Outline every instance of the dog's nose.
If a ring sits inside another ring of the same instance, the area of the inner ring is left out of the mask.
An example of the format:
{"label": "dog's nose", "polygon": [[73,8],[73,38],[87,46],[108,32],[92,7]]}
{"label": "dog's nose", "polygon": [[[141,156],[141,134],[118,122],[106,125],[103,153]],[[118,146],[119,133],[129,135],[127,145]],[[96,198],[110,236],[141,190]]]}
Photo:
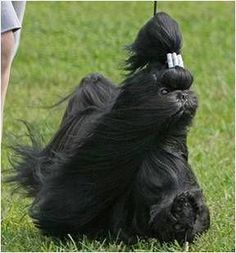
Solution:
{"label": "dog's nose", "polygon": [[187,100],[188,94],[185,92],[181,92],[178,94],[178,98],[181,100]]}
{"label": "dog's nose", "polygon": [[184,92],[183,94],[182,92],[182,99],[185,100],[186,100],[188,95],[186,95],[188,94]]}

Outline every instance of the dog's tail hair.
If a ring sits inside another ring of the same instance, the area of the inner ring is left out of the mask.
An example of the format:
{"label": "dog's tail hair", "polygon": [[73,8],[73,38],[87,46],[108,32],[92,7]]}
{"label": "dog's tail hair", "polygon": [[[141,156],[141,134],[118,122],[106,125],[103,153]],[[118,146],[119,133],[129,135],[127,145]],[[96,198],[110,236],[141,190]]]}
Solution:
{"label": "dog's tail hair", "polygon": [[23,122],[27,128],[28,132],[28,136],[30,137],[31,141],[31,146],[15,145],[10,147],[12,148],[14,154],[14,158],[13,155],[10,160],[11,166],[14,170],[14,175],[8,177],[5,181],[11,183],[16,183],[21,186],[25,189],[25,193],[29,196],[35,196],[38,192],[44,179],[44,174],[43,169],[45,166],[45,154],[43,154],[43,142],[39,135],[38,135],[30,124],[24,121]]}
{"label": "dog's tail hair", "polygon": [[139,32],[135,41],[128,48],[131,54],[126,63],[126,70],[133,72],[138,69],[142,68],[148,64],[157,63],[161,65],[161,66],[166,65],[166,57],[167,53],[174,53],[179,54],[181,49],[182,37],[179,27],[178,23],[174,20],[167,14],[163,12],[159,12],[146,23]]}
{"label": "dog's tail hair", "polygon": [[32,126],[32,125],[24,121],[23,121],[28,131],[28,137],[30,137],[31,143],[29,146],[17,145],[11,146],[14,155],[11,158],[10,162],[13,169],[13,176],[9,177],[6,181],[16,183],[24,188],[28,196],[36,196],[44,183],[54,172],[55,176],[55,164],[60,163],[65,161],[65,157],[67,157],[78,143],[87,137],[96,123],[96,121],[107,108],[119,91],[110,81],[101,75],[96,73],[93,73],[83,78],[79,86],[76,86],[75,90],[61,101],[68,101],[68,104],[61,122],[59,129],[46,146],[45,145],[42,139]]}

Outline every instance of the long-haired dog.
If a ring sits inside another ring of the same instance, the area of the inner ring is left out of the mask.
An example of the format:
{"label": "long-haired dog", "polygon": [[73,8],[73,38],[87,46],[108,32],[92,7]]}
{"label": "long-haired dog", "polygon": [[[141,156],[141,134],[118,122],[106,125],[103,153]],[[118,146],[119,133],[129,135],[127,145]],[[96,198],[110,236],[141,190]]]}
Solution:
{"label": "long-haired dog", "polygon": [[129,48],[130,56],[126,62],[126,69],[130,72],[119,88],[100,74],[92,74],[84,78],[72,94],[58,130],[47,146],[41,147],[34,139],[31,147],[16,148],[19,158],[14,167],[16,173],[12,180],[16,181],[26,188],[28,195],[34,199],[29,213],[35,224],[43,233],[54,236],[63,237],[68,234],[84,234],[92,237],[109,232],[127,242],[136,236],[157,238],[162,242],[176,240],[181,243],[185,241],[193,241],[195,235],[207,230],[210,224],[209,211],[204,201],[204,197],[196,178],[188,163],[187,133],[197,108],[197,98],[190,88],[193,81],[191,73],[183,67],[180,55],[182,37],[178,25],[171,17],[164,13],[158,13],[146,23],[139,32],[135,41]]}

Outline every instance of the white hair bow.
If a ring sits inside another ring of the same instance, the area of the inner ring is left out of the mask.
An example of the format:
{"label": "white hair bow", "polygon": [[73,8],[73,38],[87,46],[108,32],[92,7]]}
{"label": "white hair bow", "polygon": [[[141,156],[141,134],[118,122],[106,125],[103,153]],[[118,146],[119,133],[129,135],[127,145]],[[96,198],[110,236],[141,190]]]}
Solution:
{"label": "white hair bow", "polygon": [[168,68],[172,68],[176,66],[179,66],[184,68],[183,60],[181,55],[179,53],[178,55],[175,53],[169,53],[168,52],[167,57]]}

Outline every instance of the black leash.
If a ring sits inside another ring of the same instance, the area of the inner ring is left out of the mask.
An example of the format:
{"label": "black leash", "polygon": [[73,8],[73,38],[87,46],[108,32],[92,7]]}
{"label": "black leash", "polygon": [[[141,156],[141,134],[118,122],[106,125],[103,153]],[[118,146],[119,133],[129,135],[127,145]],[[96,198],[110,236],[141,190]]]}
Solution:
{"label": "black leash", "polygon": [[155,16],[155,14],[156,14],[158,10],[157,9],[157,1],[154,1],[154,9],[153,16]]}

